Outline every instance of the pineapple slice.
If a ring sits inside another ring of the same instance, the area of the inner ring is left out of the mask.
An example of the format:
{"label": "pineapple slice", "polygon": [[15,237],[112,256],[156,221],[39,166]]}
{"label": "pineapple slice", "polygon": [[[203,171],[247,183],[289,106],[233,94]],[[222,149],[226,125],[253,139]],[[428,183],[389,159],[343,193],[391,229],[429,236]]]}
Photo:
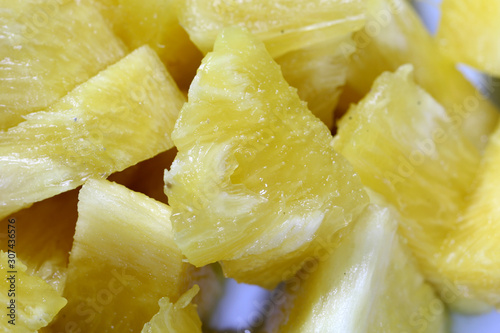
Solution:
{"label": "pineapple slice", "polygon": [[332,128],[334,119],[333,113],[337,105],[340,95],[342,86],[346,83],[347,73],[350,53],[346,53],[340,46],[351,41],[351,36],[347,35],[331,39],[304,49],[290,52],[276,59],[276,61],[280,66],[284,77],[289,84],[297,89],[300,98],[308,103],[308,108],[330,128]]}
{"label": "pineapple slice", "polygon": [[444,0],[441,5],[441,10],[442,14],[439,28],[436,36],[440,47],[454,62],[461,62],[470,65],[495,76],[500,76],[500,44],[498,41],[497,33],[500,29],[500,22],[498,18],[500,15],[500,2],[488,0],[464,0],[460,1],[448,0]]}
{"label": "pineapple slice", "polygon": [[191,41],[187,33],[179,24],[176,14],[174,0],[96,0],[101,12],[111,23],[114,31],[131,50],[147,44],[156,51],[181,89],[187,90],[201,61],[202,54]]}
{"label": "pineapple slice", "polygon": [[[66,276],[66,269],[71,248],[77,219],[77,212],[78,190],[72,190],[37,203],[30,207],[17,212],[14,216],[19,229],[27,231],[18,233],[17,242],[23,246],[18,249],[17,257],[28,267],[27,274],[36,275],[42,278],[60,294],[62,293]],[[1,230],[8,230],[8,219],[2,219],[0,225]],[[0,239],[0,248],[7,248],[7,240]]]}
{"label": "pineapple slice", "polygon": [[[19,259],[11,259],[12,255],[6,252],[0,251],[0,273],[2,277],[0,280],[0,302],[2,305],[2,310],[0,313],[0,329],[4,332],[22,333],[29,332],[35,332],[50,323],[55,315],[67,304],[66,300],[62,297],[50,286],[39,277],[32,276],[26,272],[27,268]],[[14,260],[14,262],[9,262],[9,260]]]}
{"label": "pineapple slice", "polygon": [[51,105],[79,84],[86,81],[100,71],[124,56],[124,45],[113,34],[92,4],[71,0],[26,0],[20,1],[0,0],[1,13],[0,18],[0,131],[14,126],[23,121],[23,116]]}
{"label": "pineapple slice", "polygon": [[[344,96],[356,99],[342,102],[345,106],[348,102],[356,102],[368,93],[373,82],[383,71],[394,71],[402,65],[409,63],[414,64],[416,82],[434,97],[446,110],[469,139],[478,149],[483,150],[487,140],[487,136],[493,131],[498,121],[498,112],[492,104],[465,79],[452,62],[440,54],[439,49],[411,6],[406,0],[367,0],[369,16],[365,28],[354,35],[356,53],[352,56],[347,81],[349,94]],[[346,44],[342,48],[347,51],[352,51],[352,45]]]}
{"label": "pineapple slice", "polygon": [[57,331],[74,330],[79,329],[83,332],[107,332],[112,330],[120,332],[138,332],[157,311],[159,298],[166,296],[175,301],[179,298],[185,286],[183,277],[187,268],[180,251],[173,241],[173,235],[169,219],[171,212],[169,207],[142,194],[131,191],[122,186],[103,180],[89,180],[80,190],[78,209],[79,216],[69,261],[67,280],[64,295],[69,301],[52,327]]}
{"label": "pineapple slice", "polygon": [[338,239],[338,246],[330,255],[327,251],[319,260],[310,260],[299,274],[287,283],[288,299],[293,299],[293,306],[284,317],[281,327],[267,330],[269,332],[355,332],[359,333],[370,332],[446,332],[447,328],[445,307],[435,295],[431,287],[425,283],[406,247],[398,240],[396,216],[389,208],[372,204],[368,206],[349,232],[340,232]]}
{"label": "pineapple slice", "polygon": [[177,243],[190,262],[197,267],[223,260],[224,274],[239,281],[272,288],[279,282],[293,275],[306,257],[310,256],[320,245],[315,241],[318,235],[332,233],[345,227],[365,206],[367,199],[358,177],[354,174],[350,165],[332,149],[332,137],[327,127],[310,113],[293,88],[288,85],[262,43],[249,33],[239,28],[227,28],[218,39],[213,52],[205,57],[189,91],[189,101],[182,109],[172,136],[179,152],[170,169],[165,173],[166,193],[173,210],[172,222]]}
{"label": "pineapple slice", "polygon": [[500,163],[500,129],[497,129],[491,138],[478,172],[475,189],[470,197],[462,220],[450,234],[443,248],[443,254],[438,266],[447,275],[457,288],[461,296],[480,300],[500,308],[500,268],[499,264],[500,248],[498,241],[500,234],[500,227],[498,223],[500,219],[500,192],[500,180],[498,174],[498,163]]}
{"label": "pineapple slice", "polygon": [[45,111],[30,114],[24,122],[6,132],[0,132],[0,219],[33,203],[77,187],[90,177],[106,177],[112,172],[121,170],[142,160],[147,159],[174,146],[169,135],[173,127],[184,98],[156,55],[148,46],[137,50],[77,88]]}
{"label": "pineapple slice", "polygon": [[400,230],[415,255],[424,274],[431,282],[438,284],[443,282],[444,277],[438,273],[437,257],[446,235],[453,229],[465,204],[465,198],[471,186],[479,164],[480,157],[477,150],[457,128],[459,124],[449,117],[444,108],[414,82],[411,65],[405,65],[395,73],[384,73],[375,82],[369,94],[356,106],[352,107],[339,123],[338,134],[335,138],[334,147],[351,162],[364,184],[380,194],[391,204],[398,208],[401,213]]}
{"label": "pineapple slice", "polygon": [[202,332],[201,328],[202,324],[196,310],[196,306],[190,303],[198,292],[200,287],[194,285],[190,290],[183,294],[175,304],[172,304],[168,298],[163,298],[159,300],[160,311],[154,316],[150,322],[146,323],[141,332],[144,333],[188,333]]}
{"label": "pineapple slice", "polygon": [[211,50],[218,35],[225,27],[238,25],[247,28],[266,44],[266,48],[273,57],[278,57],[292,51],[301,49],[329,39],[333,36],[340,36],[348,34],[361,28],[365,22],[365,5],[363,0],[351,0],[347,1],[337,0],[314,0],[302,2],[282,0],[276,1],[256,0],[238,1],[234,0],[216,1],[194,0],[177,0],[179,21],[189,34],[191,39],[199,48],[205,54]]}

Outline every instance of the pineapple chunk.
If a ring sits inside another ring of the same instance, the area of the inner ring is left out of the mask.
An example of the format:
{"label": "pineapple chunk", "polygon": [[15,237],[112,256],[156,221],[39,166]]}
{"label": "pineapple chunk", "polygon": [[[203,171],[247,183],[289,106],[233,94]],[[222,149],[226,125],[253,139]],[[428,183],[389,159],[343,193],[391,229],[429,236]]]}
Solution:
{"label": "pineapple chunk", "polygon": [[274,58],[292,51],[301,49],[329,39],[333,36],[340,36],[348,34],[361,28],[365,22],[365,5],[363,0],[314,0],[303,2],[281,0],[275,1],[257,0],[235,1],[237,0],[217,1],[193,0],[178,0],[179,21],[189,34],[191,39],[199,48],[205,54],[211,50],[218,35],[225,27],[237,25],[248,29],[264,42],[268,51]]}
{"label": "pineapple chunk", "polygon": [[452,0],[444,0],[441,5],[441,10],[442,14],[439,28],[436,36],[440,47],[453,61],[467,64],[495,76],[500,76],[500,44],[497,33],[500,29],[500,22],[498,18],[500,15],[500,2],[489,0],[464,0],[460,1]]}
{"label": "pineapple chunk", "polygon": [[72,0],[0,0],[1,13],[0,18],[0,131],[14,126],[23,121],[23,116],[47,107],[54,103],[77,85],[85,81],[124,56],[124,47],[119,39],[115,37],[95,8],[90,4]]}
{"label": "pineapple chunk", "polygon": [[80,329],[82,332],[139,331],[149,319],[157,312],[159,299],[165,296],[175,301],[182,293],[184,286],[183,276],[187,268],[180,251],[173,241],[173,235],[169,219],[171,212],[169,207],[142,194],[131,191],[122,186],[103,180],[89,180],[82,188],[79,196],[78,211],[79,215],[68,267],[67,282],[63,293],[69,302],[52,327],[59,331]]}
{"label": "pineapple chunk", "polygon": [[281,328],[270,330],[276,332],[355,332],[359,333],[370,332],[446,332],[446,311],[444,305],[435,295],[431,287],[425,283],[406,247],[398,240],[396,216],[389,208],[372,204],[366,208],[362,215],[348,232],[341,232],[338,236],[338,247],[329,255],[327,251],[319,260],[310,260],[299,274],[287,283],[288,299],[293,299],[293,306],[283,321]]}
{"label": "pineapple chunk", "polygon": [[500,238],[500,209],[500,180],[498,172],[498,166],[500,162],[500,128],[491,137],[481,165],[477,174],[476,185],[474,190],[469,198],[463,218],[453,231],[449,235],[444,247],[442,257],[439,263],[439,267],[454,283],[460,294],[467,298],[477,299],[500,308],[500,268],[499,264],[500,252],[500,246],[498,242]]}
{"label": "pineapple chunk", "polygon": [[[27,266],[27,274],[36,275],[42,278],[60,294],[62,293],[66,276],[66,270],[77,219],[77,212],[78,190],[72,190],[37,203],[30,207],[17,212],[13,217],[20,230],[26,230],[26,232],[20,232],[17,236],[18,243],[22,245],[22,250],[17,253],[18,258]],[[8,230],[8,219],[2,219],[0,225],[1,230]],[[0,237],[0,248],[7,248],[7,239],[3,240]]]}
{"label": "pineapple chunk", "polygon": [[[14,256],[0,250],[0,273],[2,277],[0,280],[0,302],[2,305],[2,310],[0,313],[0,328],[3,332],[24,333],[30,332],[34,333],[41,328],[49,324],[53,318],[66,304],[66,300],[62,297],[50,286],[39,277],[32,276],[26,272],[27,268],[19,259],[10,259]],[[9,260],[15,260],[10,263]]]}
{"label": "pineapple chunk", "polygon": [[168,298],[163,298],[159,300],[160,311],[154,316],[150,322],[146,323],[141,332],[144,333],[188,333],[202,332],[201,328],[202,324],[196,310],[196,306],[190,303],[198,292],[200,287],[194,285],[190,290],[183,294],[175,304],[172,304]]}
{"label": "pineapple chunk", "polygon": [[[368,93],[373,82],[383,71],[394,71],[402,65],[410,63],[414,65],[416,82],[430,94],[445,108],[447,113],[475,146],[482,151],[486,145],[487,137],[494,129],[498,120],[498,112],[494,106],[464,78],[451,61],[440,54],[438,47],[407,0],[367,0],[369,16],[365,28],[353,36],[356,51],[352,58],[348,74],[347,82],[349,97],[358,96],[353,100],[345,101],[341,103],[356,102]],[[347,51],[351,51],[352,46],[347,44],[342,47]]]}
{"label": "pineapple chunk", "polygon": [[353,106],[339,123],[338,134],[335,138],[334,147],[351,162],[364,184],[380,194],[401,212],[400,227],[401,234],[406,238],[425,276],[432,282],[437,284],[444,283],[437,261],[440,249],[446,236],[454,227],[465,204],[465,198],[471,186],[479,164],[480,156],[476,149],[458,129],[458,125],[435,100],[414,82],[412,65],[402,66],[396,73],[384,73],[375,82],[370,92],[357,106]]}
{"label": "pineapple chunk", "polygon": [[239,281],[271,288],[281,281],[292,276],[300,267],[303,260],[321,246],[315,241],[318,235],[332,233],[347,226],[368,202],[359,180],[346,160],[332,149],[332,137],[327,127],[310,113],[293,88],[288,85],[262,43],[249,33],[239,28],[227,28],[219,37],[212,52],[205,57],[189,91],[189,101],[182,109],[172,137],[179,151],[169,171],[165,173],[166,193],[173,210],[172,222],[177,243],[190,262],[197,267],[222,260],[225,275]]}
{"label": "pineapple chunk", "polygon": [[350,35],[345,35],[322,42],[304,49],[290,52],[280,57],[276,58],[276,62],[280,65],[284,77],[289,84],[297,89],[300,98],[308,103],[308,107],[314,115],[321,119],[329,128],[332,128],[334,119],[333,114],[338,102],[340,95],[342,86],[346,83],[346,79],[350,54],[345,52],[340,46],[351,41]]}
{"label": "pineapple chunk", "polygon": [[24,122],[6,132],[0,132],[0,219],[33,203],[77,187],[90,177],[106,177],[112,172],[121,170],[142,160],[147,159],[173,146],[170,135],[184,98],[156,55],[149,47],[142,47],[78,87],[45,111],[30,114]]}
{"label": "pineapple chunk", "polygon": [[113,29],[117,36],[121,38],[130,49],[134,49],[146,44],[156,51],[181,89],[188,89],[202,58],[202,54],[191,41],[187,33],[179,24],[176,14],[174,0],[97,0],[98,7],[103,15],[111,22]]}

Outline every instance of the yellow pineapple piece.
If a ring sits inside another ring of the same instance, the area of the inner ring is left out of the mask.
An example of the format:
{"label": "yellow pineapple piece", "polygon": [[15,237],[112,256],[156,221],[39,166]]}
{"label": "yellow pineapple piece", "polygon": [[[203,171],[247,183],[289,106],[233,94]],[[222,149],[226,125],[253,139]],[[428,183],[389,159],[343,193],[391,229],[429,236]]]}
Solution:
{"label": "yellow pineapple piece", "polygon": [[177,243],[192,265],[199,266],[222,260],[225,275],[241,282],[256,284],[270,288],[294,274],[306,257],[312,255],[320,245],[316,241],[318,235],[332,233],[345,227],[360,212],[368,201],[359,180],[346,160],[333,150],[331,133],[320,120],[313,116],[282,76],[278,66],[272,59],[261,42],[241,28],[227,28],[219,37],[212,52],[205,57],[189,91],[188,103],[182,109],[172,137],[179,152],[170,169],[165,173],[166,193],[173,210],[172,222]]}
{"label": "yellow pineapple piece", "polygon": [[347,232],[341,232],[336,236],[338,244],[336,250],[323,252],[323,256],[316,260],[310,259],[299,274],[286,283],[287,298],[293,302],[293,307],[285,313],[279,330],[276,326],[266,332],[336,332],[355,332],[359,333],[372,332],[447,332],[446,309],[440,300],[436,297],[432,288],[425,282],[407,248],[398,240],[396,214],[389,208],[373,204],[366,208],[364,212]]}
{"label": "yellow pineapple piece", "polygon": [[[467,81],[450,60],[442,55],[435,41],[430,35],[407,0],[367,0],[368,16],[365,28],[353,36],[356,51],[352,57],[348,74],[347,83],[349,94],[348,98],[356,97],[360,99],[368,93],[373,82],[383,71],[394,71],[402,65],[410,63],[414,65],[416,82],[430,94],[446,109],[447,113],[475,146],[482,150],[486,144],[487,137],[494,129],[498,120],[498,111],[488,100]],[[350,52],[353,46],[345,43],[343,49]],[[356,102],[359,100],[350,100],[349,102]],[[349,101],[342,101],[344,105]]]}
{"label": "yellow pineapple piece", "polygon": [[125,43],[132,50],[141,46],[147,44],[156,51],[181,89],[188,89],[202,58],[202,54],[191,41],[187,33],[179,24],[176,13],[174,0],[97,0],[97,5],[101,12],[111,23],[114,31]]}
{"label": "yellow pineapple piece", "polygon": [[497,33],[500,29],[500,22],[498,18],[500,15],[500,2],[488,0],[466,0],[460,1],[448,0],[444,0],[441,5],[441,11],[442,13],[438,32],[436,37],[441,48],[454,62],[459,62],[467,64],[495,76],[500,76],[500,44],[498,41]]}
{"label": "yellow pineapple piece", "polygon": [[90,4],[72,0],[0,0],[1,14],[0,21],[0,131],[14,126],[23,121],[23,116],[51,105],[77,85],[85,81],[124,56],[124,45],[114,35],[96,9]]}
{"label": "yellow pineapple piece", "polygon": [[180,23],[186,30],[193,41],[204,54],[211,51],[218,34],[226,27],[237,25],[249,29],[259,39],[264,42],[270,54],[275,57],[328,40],[334,36],[340,36],[348,34],[361,28],[365,22],[365,5],[363,0],[350,0],[346,1],[336,0],[314,0],[301,2],[282,0],[274,1],[256,0],[238,1],[234,0],[220,1],[190,0],[178,0],[178,13]]}
{"label": "yellow pineapple piece", "polygon": [[500,216],[499,205],[499,198],[500,180],[498,174],[498,163],[500,163],[500,129],[497,129],[490,139],[489,143],[478,172],[475,187],[467,202],[467,207],[461,220],[450,234],[443,248],[443,254],[438,266],[447,275],[457,288],[460,294],[467,298],[477,299],[500,308],[500,268],[497,261],[500,256],[500,248],[498,241],[500,234],[500,228],[498,224]]}
{"label": "yellow pineapple piece", "polygon": [[173,146],[170,135],[184,98],[156,55],[149,47],[145,46],[135,51],[116,64],[111,66],[77,88],[46,110],[28,115],[26,121],[6,132],[0,132],[0,218],[4,217],[33,203],[77,187],[90,177],[107,177],[111,172],[119,171],[168,149]]}
{"label": "yellow pineapple piece", "polygon": [[340,46],[352,40],[350,35],[345,35],[302,49],[290,52],[275,59],[280,66],[284,77],[289,84],[297,89],[300,98],[308,103],[308,107],[314,115],[321,119],[329,128],[333,128],[333,114],[338,102],[342,88],[346,81],[349,59],[349,55]]}
{"label": "yellow pineapple piece", "polygon": [[174,243],[170,220],[171,211],[169,207],[142,194],[131,191],[120,185],[103,180],[89,180],[82,188],[79,196],[78,211],[79,215],[69,262],[66,286],[63,292],[69,302],[52,327],[57,331],[80,329],[82,332],[139,331],[144,325],[158,310],[158,301],[162,296],[176,301],[182,293],[184,286],[183,276],[186,269],[181,252]]}
{"label": "yellow pineapple piece", "polygon": [[357,105],[352,107],[339,123],[338,133],[335,138],[334,147],[349,160],[365,185],[380,194],[401,212],[400,232],[406,239],[427,279],[438,285],[446,282],[444,277],[438,271],[437,257],[446,235],[453,229],[465,204],[465,198],[472,184],[480,159],[479,153],[463,133],[457,130],[458,125],[435,100],[414,82],[412,65],[402,66],[396,73],[384,73],[375,82],[369,94]]}
{"label": "yellow pineapple piece", "polygon": [[163,298],[159,300],[160,311],[154,316],[150,322],[146,323],[141,332],[144,333],[191,333],[202,332],[201,328],[202,324],[196,310],[196,306],[190,303],[198,292],[200,287],[194,285],[190,290],[183,294],[175,304],[172,304],[168,298]]}
{"label": "yellow pineapple piece", "polygon": [[[42,278],[60,294],[62,294],[66,275],[66,269],[71,248],[77,219],[77,212],[78,190],[72,190],[34,204],[30,207],[17,212],[13,216],[19,229],[25,231],[17,234],[17,243],[22,244],[22,248],[17,254],[18,258],[27,266],[27,274],[36,275]],[[7,230],[9,219],[1,219],[0,224],[1,230]],[[0,248],[6,249],[8,244],[6,239],[0,239]]]}
{"label": "yellow pineapple piece", "polygon": [[[66,300],[62,297],[49,285],[39,277],[32,276],[26,272],[27,268],[19,259],[12,259],[16,257],[8,252],[4,252],[0,250],[0,273],[2,277],[0,280],[0,302],[2,305],[2,310],[0,314],[0,331],[5,332],[19,333],[34,332],[49,324],[57,313],[67,304]],[[19,226],[15,223],[16,228]]]}

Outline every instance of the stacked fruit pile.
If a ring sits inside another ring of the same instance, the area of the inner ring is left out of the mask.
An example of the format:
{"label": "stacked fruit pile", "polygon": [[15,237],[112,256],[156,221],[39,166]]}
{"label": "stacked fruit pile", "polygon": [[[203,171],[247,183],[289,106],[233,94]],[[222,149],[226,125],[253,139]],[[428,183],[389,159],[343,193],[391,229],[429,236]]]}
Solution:
{"label": "stacked fruit pile", "polygon": [[[0,213],[2,233],[0,257],[2,276],[0,301],[9,309],[0,313],[0,329],[11,332],[195,332],[208,331],[211,313],[221,296],[224,277],[274,290],[264,316],[245,329],[261,332],[447,332],[449,308],[474,314],[500,305],[500,218],[496,164],[500,157],[500,129],[496,131],[498,112],[485,96],[491,87],[488,81],[476,90],[455,68],[462,61],[495,76],[500,73],[500,47],[494,34],[500,7],[494,0],[444,1],[441,28],[436,37],[430,36],[407,0],[212,1],[189,0],[0,0]],[[475,28],[464,30],[463,21]]]}

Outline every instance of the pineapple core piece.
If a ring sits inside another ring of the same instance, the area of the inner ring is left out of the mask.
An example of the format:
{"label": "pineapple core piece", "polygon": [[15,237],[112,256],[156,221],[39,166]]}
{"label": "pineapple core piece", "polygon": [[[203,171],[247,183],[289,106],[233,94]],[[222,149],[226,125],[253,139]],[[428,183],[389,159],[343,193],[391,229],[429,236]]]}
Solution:
{"label": "pineapple core piece", "polygon": [[63,310],[54,325],[55,331],[107,332],[111,331],[124,332],[138,332],[144,325],[158,310],[158,300],[164,296],[176,302],[182,293],[184,286],[184,274],[188,266],[183,261],[183,256],[174,242],[169,218],[171,211],[168,206],[117,184],[104,180],[91,180],[82,187],[79,197],[78,210],[79,216],[71,252],[64,295],[69,303]]}
{"label": "pineapple core piece", "polygon": [[113,172],[121,170],[173,147],[170,135],[184,98],[156,55],[149,47],[145,46],[135,51],[78,87],[46,110],[28,115],[27,120],[6,132],[0,132],[0,215],[0,219],[33,203],[80,186],[89,177],[106,177]]}
{"label": "pineapple core piece", "polygon": [[190,89],[187,103],[182,109],[173,134],[173,139],[179,152],[169,171],[165,172],[166,192],[173,210],[172,222],[177,243],[192,264],[199,266],[222,260],[224,274],[241,282],[256,284],[270,288],[297,272],[306,257],[311,256],[320,245],[316,240],[318,235],[333,233],[349,224],[363,208],[368,200],[360,182],[347,161],[333,150],[331,133],[325,125],[311,113],[284,79],[278,67],[261,43],[251,34],[240,28],[227,28],[218,38],[213,52],[206,56]]}

